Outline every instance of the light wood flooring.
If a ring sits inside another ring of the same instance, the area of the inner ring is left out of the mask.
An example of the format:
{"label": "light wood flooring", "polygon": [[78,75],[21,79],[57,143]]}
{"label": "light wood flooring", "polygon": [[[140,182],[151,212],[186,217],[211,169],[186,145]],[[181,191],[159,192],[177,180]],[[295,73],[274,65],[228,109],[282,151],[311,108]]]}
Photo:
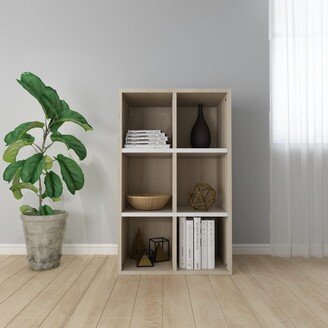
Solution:
{"label": "light wood flooring", "polygon": [[24,256],[0,256],[0,327],[47,327],[51,328],[62,327],[111,327],[115,328],[128,327],[205,327],[298,327],[302,328],[321,327],[328,327],[328,259],[308,259],[298,258],[288,259],[274,258],[267,256],[234,256],[234,276],[116,276],[116,256],[68,256],[63,257],[61,266],[53,270],[38,272],[28,270]]}

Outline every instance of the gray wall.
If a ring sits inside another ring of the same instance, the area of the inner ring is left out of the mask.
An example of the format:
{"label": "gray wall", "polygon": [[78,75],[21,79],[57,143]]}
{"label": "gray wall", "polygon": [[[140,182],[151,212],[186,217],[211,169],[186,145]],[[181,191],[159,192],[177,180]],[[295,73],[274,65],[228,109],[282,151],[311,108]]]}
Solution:
{"label": "gray wall", "polygon": [[[55,87],[63,99],[86,116],[95,128],[94,132],[85,134],[80,128],[69,125],[66,131],[77,133],[90,151],[84,166],[86,176],[86,188],[75,196],[65,195],[63,205],[71,214],[67,233],[66,242],[117,243],[118,198],[118,89],[122,87],[131,88],[192,87],[228,87],[232,89],[233,99],[233,232],[234,243],[269,243],[269,58],[268,35],[268,0],[166,1],[140,0],[136,1],[38,0],[23,1],[13,0],[0,0],[0,106],[1,110],[0,133],[1,141],[8,130],[27,120],[42,119],[42,112],[36,102],[15,81],[23,71],[32,71],[39,75],[50,85]],[[15,202],[5,183],[0,182],[1,203],[0,234],[0,243],[23,243],[23,236],[18,214],[18,205],[29,202],[33,198],[29,196],[23,201]],[[6,166],[2,162],[0,167],[1,173]]]}

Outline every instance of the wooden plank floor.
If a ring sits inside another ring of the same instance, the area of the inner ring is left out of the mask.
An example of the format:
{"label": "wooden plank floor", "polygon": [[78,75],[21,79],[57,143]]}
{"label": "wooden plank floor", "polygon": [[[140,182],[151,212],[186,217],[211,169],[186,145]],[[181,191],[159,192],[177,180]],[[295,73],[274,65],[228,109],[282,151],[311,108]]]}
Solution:
{"label": "wooden plank floor", "polygon": [[234,256],[234,276],[117,276],[116,271],[116,256],[64,256],[60,267],[53,270],[38,272],[28,270],[24,256],[5,256],[0,256],[0,327],[47,327],[51,328],[62,327],[99,327],[103,328],[148,327],[205,328],[218,327],[269,327],[275,328],[284,327],[315,328],[328,327],[328,259],[309,259],[295,258],[291,259],[273,258],[269,256]]}

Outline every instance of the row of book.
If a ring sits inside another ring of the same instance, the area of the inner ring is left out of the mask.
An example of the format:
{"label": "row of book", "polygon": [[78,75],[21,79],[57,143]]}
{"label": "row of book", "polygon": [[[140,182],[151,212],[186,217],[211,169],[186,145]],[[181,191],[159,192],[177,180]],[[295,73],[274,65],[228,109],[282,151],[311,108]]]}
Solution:
{"label": "row of book", "polygon": [[170,144],[168,143],[169,139],[167,135],[160,130],[128,130],[125,139],[125,143],[124,148],[170,148]]}
{"label": "row of book", "polygon": [[184,269],[191,269],[195,270],[202,269],[215,269],[215,219],[195,217],[194,218],[178,217],[179,255],[179,268]]}

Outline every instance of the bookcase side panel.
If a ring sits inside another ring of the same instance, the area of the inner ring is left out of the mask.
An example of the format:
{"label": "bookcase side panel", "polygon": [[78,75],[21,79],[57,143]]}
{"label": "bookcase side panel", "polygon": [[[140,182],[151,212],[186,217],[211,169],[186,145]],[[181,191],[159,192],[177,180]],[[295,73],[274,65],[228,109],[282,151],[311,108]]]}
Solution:
{"label": "bookcase side panel", "polygon": [[231,92],[229,91],[224,98],[220,103],[218,107],[218,116],[217,120],[218,124],[218,134],[217,136],[218,140],[218,144],[220,144],[220,147],[227,148],[229,153],[231,150],[231,96]]}
{"label": "bookcase side panel", "polygon": [[120,218],[120,230],[121,228],[120,235],[119,255],[119,263],[118,270],[121,271],[124,264],[128,255],[128,246],[129,248],[128,241],[128,237],[129,233],[128,228],[129,230],[128,223],[124,218]]}
{"label": "bookcase side panel", "polygon": [[224,261],[229,272],[232,273],[232,140],[231,136],[232,126],[231,94],[229,90],[226,97],[221,102],[219,107],[220,125],[220,141],[229,152],[221,158],[219,163],[218,182],[219,188],[222,192],[219,201],[219,205],[229,214],[223,226],[223,235],[224,241],[223,243],[224,249],[223,253],[225,257]]}

